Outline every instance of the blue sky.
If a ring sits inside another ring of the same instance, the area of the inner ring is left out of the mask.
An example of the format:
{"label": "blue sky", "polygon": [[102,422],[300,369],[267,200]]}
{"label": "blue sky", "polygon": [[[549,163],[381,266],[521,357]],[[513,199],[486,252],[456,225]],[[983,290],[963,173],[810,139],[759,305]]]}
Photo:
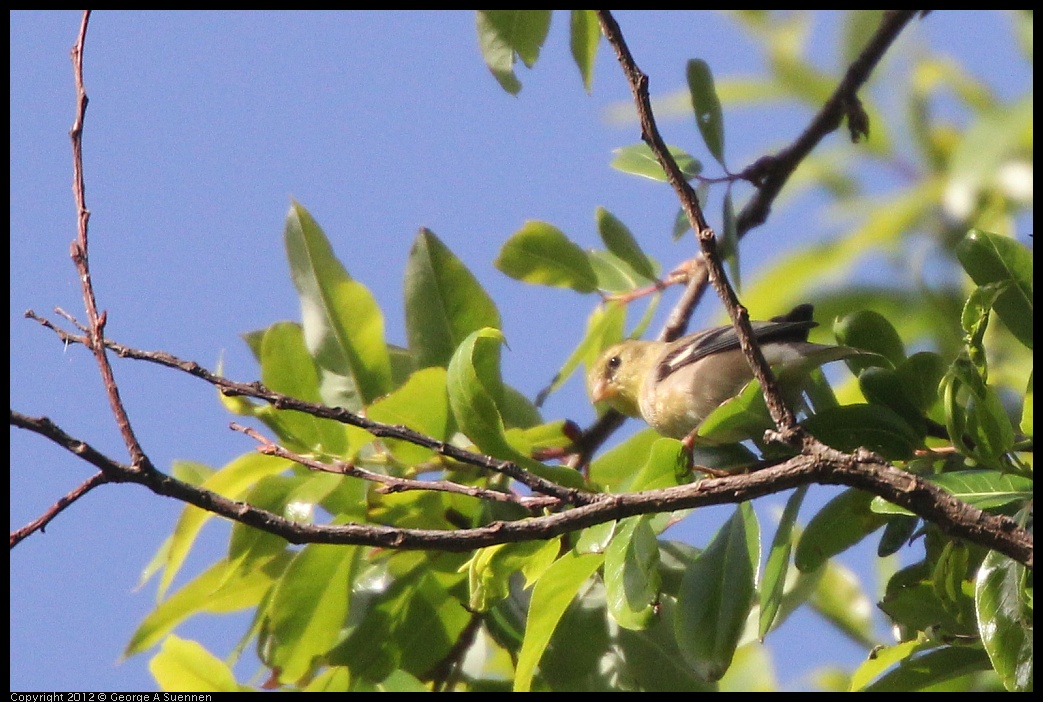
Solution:
{"label": "blue sky", "polygon": [[[669,238],[677,201],[668,188],[609,169],[612,149],[640,141],[636,124],[608,119],[631,96],[610,50],[601,45],[591,96],[586,94],[568,52],[566,15],[556,14],[540,61],[532,72],[520,67],[521,94],[509,97],[495,82],[478,53],[473,13],[97,12],[91,21],[84,60],[89,105],[83,143],[93,279],[110,337],[136,348],[165,350],[248,381],[257,370],[239,334],[300,316],[280,237],[291,197],[303,204],[321,224],[350,273],[369,287],[384,309],[389,341],[403,344],[402,273],[418,228],[431,228],[468,266],[499,304],[509,348],[504,354],[504,378],[531,397],[548,382],[576,341],[595,300],[566,291],[537,289],[510,280],[491,265],[502,243],[528,219],[550,221],[583,246],[598,246],[594,210],[602,205],[621,218],[666,269],[691,256],[696,244]],[[81,348],[64,348],[54,335],[21,317],[26,308],[51,317],[57,305],[84,319],[80,290],[67,250],[75,234],[69,139],[75,100],[69,54],[80,22],[78,11],[11,13],[11,407],[28,415],[44,415],[112,457],[126,458],[91,357]],[[154,604],[154,583],[135,591],[141,570],[169,532],[182,506],[134,486],[106,486],[89,495],[11,552],[11,690],[154,690],[145,654],[116,665],[130,634]],[[114,359],[116,376],[137,434],[157,466],[188,458],[217,467],[254,447],[250,439],[233,432],[212,388],[171,370]],[[625,12],[616,15],[655,96],[683,90],[685,60],[703,57],[718,77],[760,74],[764,59],[728,18],[712,12]],[[1008,20],[1000,13],[939,11],[915,25],[903,40],[950,50],[975,75],[988,76],[1008,98],[1031,88],[1031,72],[1014,55]],[[11,429],[11,529],[21,527],[91,474],[86,465],[38,436]],[[807,688],[800,676],[823,663],[853,667],[864,652],[804,615],[769,637],[783,687]],[[790,108],[726,111],[728,158],[735,169],[793,139],[807,123],[810,111]],[[744,241],[744,277],[755,276],[793,232],[827,236],[820,198],[808,194],[790,203]],[[225,656],[247,624],[243,615],[192,620],[177,632]],[[545,408],[545,417],[568,417],[585,425],[594,416],[575,378]],[[834,66],[836,14],[824,14],[813,27],[813,55],[822,66]],[[728,511],[706,510],[672,535],[703,545]],[[662,119],[666,139],[707,158],[690,119]],[[188,570],[195,573],[223,550],[227,528],[210,526]],[[697,314],[696,325],[716,319],[721,307],[714,300]],[[833,493],[820,487],[813,496],[819,503]],[[859,573],[872,592],[872,573]],[[240,665],[240,680],[255,671]]]}

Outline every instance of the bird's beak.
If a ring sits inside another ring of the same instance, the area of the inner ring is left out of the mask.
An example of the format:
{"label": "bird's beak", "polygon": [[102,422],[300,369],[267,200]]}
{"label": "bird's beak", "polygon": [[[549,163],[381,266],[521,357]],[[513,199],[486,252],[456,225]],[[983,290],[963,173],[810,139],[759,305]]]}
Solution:
{"label": "bird's beak", "polygon": [[611,389],[611,386],[607,383],[605,379],[601,378],[591,384],[590,391],[591,398],[594,403],[602,402],[611,398],[614,394]]}

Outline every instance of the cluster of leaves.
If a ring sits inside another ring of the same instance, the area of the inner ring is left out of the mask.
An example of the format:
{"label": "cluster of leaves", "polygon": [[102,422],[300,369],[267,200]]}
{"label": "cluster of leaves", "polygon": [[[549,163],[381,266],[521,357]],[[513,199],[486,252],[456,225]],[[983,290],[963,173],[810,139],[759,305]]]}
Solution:
{"label": "cluster of leaves", "polygon": [[[499,545],[469,553],[413,552],[315,544],[293,549],[279,538],[236,523],[225,557],[170,595],[168,591],[210,514],[189,506],[145,574],[160,573],[160,603],[131,638],[127,656],[161,645],[150,667],[164,689],[240,689],[227,662],[171,632],[189,616],[249,609],[256,614],[230,661],[253,643],[274,684],[308,690],[406,690],[457,687],[470,690],[693,690],[770,688],[763,649],[755,645],[799,606],[809,604],[867,647],[875,643],[869,614],[851,604],[863,597],[832,558],[881,529],[880,555],[922,542],[923,558],[891,576],[880,606],[896,627],[900,643],[879,650],[847,682],[852,689],[900,690],[998,684],[1013,689],[1032,689],[1032,571],[1004,556],[949,539],[932,525],[862,491],[844,492],[799,526],[806,487],[792,493],[769,546],[752,505],[741,503],[702,550],[663,535],[682,514],[641,515],[599,525],[546,541]],[[842,289],[816,300],[841,342],[873,350],[887,360],[884,366],[856,368],[858,383],[835,395],[820,373],[809,387],[808,430],[837,449],[869,447],[974,505],[1031,522],[1031,375],[1014,411],[1004,389],[1032,365],[1032,254],[1008,237],[976,230],[957,238],[942,210],[946,182],[972,183],[977,206],[960,221],[1005,225],[1017,205],[999,185],[961,157],[965,142],[1006,114],[997,101],[976,103],[969,77],[933,66],[938,81],[963,90],[981,118],[958,139],[930,123],[925,90],[910,90],[911,112],[929,172],[901,195],[871,207],[866,221],[830,248],[796,252],[743,294],[747,303],[774,283],[772,308],[791,304],[793,267],[812,285],[871,251],[907,242],[909,229],[934,227],[938,246],[959,261],[975,285],[930,296],[903,290]],[[500,378],[500,312],[472,273],[431,231],[420,230],[405,271],[406,349],[387,343],[381,306],[337,259],[319,225],[295,203],[284,228],[288,258],[302,307],[302,323],[281,322],[246,336],[266,386],[290,396],[347,409],[503,460],[559,484],[612,493],[664,488],[690,481],[678,442],[643,430],[593,459],[586,475],[532,457],[570,444],[563,421],[544,422],[537,407]],[[450,530],[527,517],[521,505],[438,491],[382,492],[377,485],[331,472],[312,472],[283,458],[249,453],[216,470],[188,461],[174,466],[176,477],[296,520]],[[595,217],[605,250],[585,251],[549,222],[528,222],[505,243],[495,265],[516,280],[600,294],[585,333],[548,392],[627,331],[627,306],[602,296],[654,284],[661,269],[618,218],[601,208]],[[231,412],[258,419],[289,449],[332,465],[341,461],[399,477],[428,477],[507,492],[515,488],[506,479],[401,440],[378,439],[362,429],[237,398],[221,398]],[[532,67],[551,21],[546,11],[483,11],[478,14],[480,45],[499,83],[516,93],[515,55]],[[739,441],[764,431],[763,399],[755,384],[708,418],[697,462],[722,469],[748,462],[770,447]],[[750,14],[738,16],[769,48],[776,89],[792,93],[820,83],[784,39],[787,26]],[[693,61],[688,70],[691,104],[710,153],[724,165],[720,97],[705,64]],[[835,186],[838,202],[865,206],[852,175],[823,158],[804,167],[805,181]],[[588,88],[598,25],[588,10],[571,14],[573,52]],[[640,146],[619,153],[615,166],[640,175],[661,175]],[[943,327],[937,351],[909,353],[903,341]],[[882,160],[896,147],[878,134],[863,147]],[[1023,144],[1014,136],[995,158],[1024,157]],[[643,333],[659,299],[656,293],[630,334]],[[941,425],[952,438],[950,449],[930,435]],[[689,156],[685,174],[697,178],[702,166]]]}

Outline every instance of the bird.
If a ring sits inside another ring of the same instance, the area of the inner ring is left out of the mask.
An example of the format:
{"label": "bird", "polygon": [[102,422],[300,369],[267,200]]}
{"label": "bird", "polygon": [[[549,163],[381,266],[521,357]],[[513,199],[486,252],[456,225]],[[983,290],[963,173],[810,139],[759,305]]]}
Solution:
{"label": "bird", "polygon": [[[626,340],[605,350],[590,368],[587,377],[588,391],[595,404],[604,403],[626,416],[639,417],[664,437],[690,440],[700,423],[716,408],[737,394],[754,377],[733,326],[725,325],[704,330],[670,341]],[[810,330],[818,324],[813,319],[813,305],[802,303],[786,314],[763,321],[751,321],[754,336],[773,371],[787,379],[798,378],[825,363],[867,353],[853,347],[818,344],[807,341]]]}

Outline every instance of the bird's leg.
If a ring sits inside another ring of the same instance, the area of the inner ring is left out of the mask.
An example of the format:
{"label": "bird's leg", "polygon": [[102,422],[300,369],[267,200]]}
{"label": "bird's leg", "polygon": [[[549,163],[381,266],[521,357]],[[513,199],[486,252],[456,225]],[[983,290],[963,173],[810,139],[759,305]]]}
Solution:
{"label": "bird's leg", "polygon": [[683,450],[689,470],[701,472],[711,476],[719,478],[731,475],[729,471],[695,465],[693,453],[694,445],[698,436],[697,429],[693,429],[681,442]]}

